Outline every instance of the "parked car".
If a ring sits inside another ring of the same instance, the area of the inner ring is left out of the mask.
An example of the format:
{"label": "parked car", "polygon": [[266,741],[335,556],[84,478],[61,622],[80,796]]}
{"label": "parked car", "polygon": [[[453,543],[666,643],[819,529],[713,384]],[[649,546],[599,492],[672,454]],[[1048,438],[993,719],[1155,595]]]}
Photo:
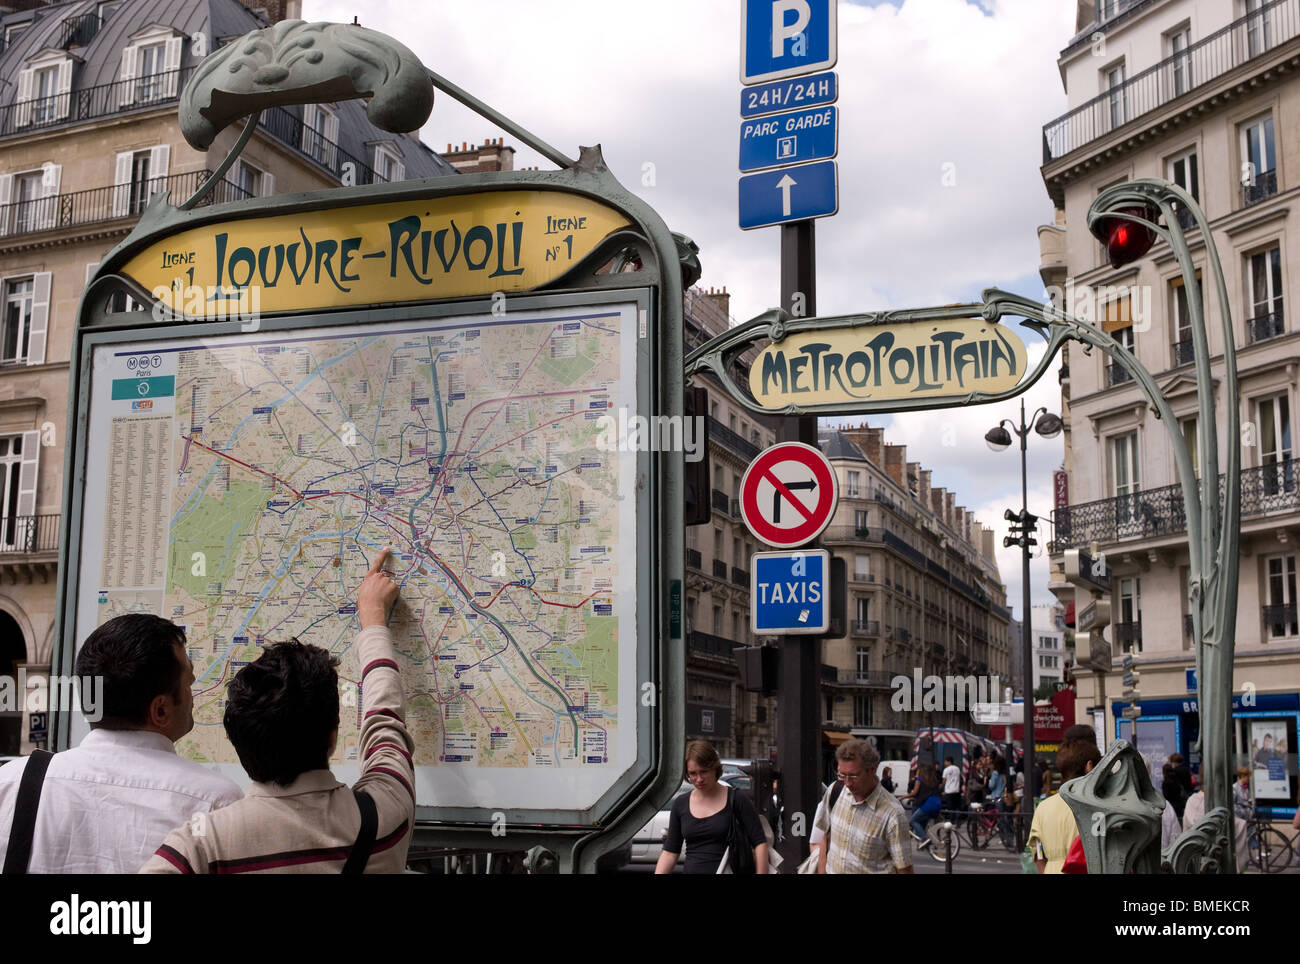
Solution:
{"label": "parked car", "polygon": [[907,793],[910,763],[905,760],[882,760],[878,766],[876,775],[881,778],[887,768],[891,770],[891,777],[894,783],[894,795],[899,798]]}

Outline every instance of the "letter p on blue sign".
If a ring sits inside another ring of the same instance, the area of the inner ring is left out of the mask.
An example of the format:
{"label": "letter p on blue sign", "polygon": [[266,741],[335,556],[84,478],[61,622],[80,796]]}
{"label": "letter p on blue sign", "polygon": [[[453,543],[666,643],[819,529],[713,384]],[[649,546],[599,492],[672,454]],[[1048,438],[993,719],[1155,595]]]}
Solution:
{"label": "letter p on blue sign", "polygon": [[836,20],[837,0],[742,0],[741,81],[745,85],[811,73],[833,67],[837,59]]}

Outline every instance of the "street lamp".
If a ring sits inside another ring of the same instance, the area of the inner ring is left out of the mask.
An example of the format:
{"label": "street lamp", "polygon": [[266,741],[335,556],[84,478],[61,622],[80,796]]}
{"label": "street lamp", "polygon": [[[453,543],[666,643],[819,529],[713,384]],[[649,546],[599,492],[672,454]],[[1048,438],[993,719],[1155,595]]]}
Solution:
{"label": "street lamp", "polygon": [[1038,543],[1032,538],[1038,518],[1027,511],[1027,438],[1031,430],[1048,440],[1061,434],[1063,424],[1059,417],[1040,407],[1026,423],[1024,398],[1021,398],[1020,425],[1009,419],[1004,419],[985,434],[985,442],[992,451],[1001,452],[1011,445],[1011,431],[1020,438],[1022,489],[1022,508],[1019,514],[1007,509],[1004,517],[1012,523],[1010,535],[1004,538],[1004,546],[1020,545],[1022,552],[1022,684],[1024,695],[1025,718],[1023,725],[1023,762],[1025,778],[1024,810],[1027,815],[1033,812],[1033,800],[1036,796],[1033,715],[1033,653],[1031,623],[1030,548]]}

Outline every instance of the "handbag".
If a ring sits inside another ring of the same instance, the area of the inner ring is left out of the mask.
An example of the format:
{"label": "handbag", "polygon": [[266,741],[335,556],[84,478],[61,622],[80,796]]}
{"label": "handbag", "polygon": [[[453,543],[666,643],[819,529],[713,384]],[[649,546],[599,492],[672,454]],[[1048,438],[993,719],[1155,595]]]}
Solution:
{"label": "handbag", "polygon": [[727,845],[719,865],[718,874],[752,875],[756,873],[756,866],[753,849],[749,846],[739,814],[738,797],[733,788],[728,788],[728,798],[730,817],[727,838]]}

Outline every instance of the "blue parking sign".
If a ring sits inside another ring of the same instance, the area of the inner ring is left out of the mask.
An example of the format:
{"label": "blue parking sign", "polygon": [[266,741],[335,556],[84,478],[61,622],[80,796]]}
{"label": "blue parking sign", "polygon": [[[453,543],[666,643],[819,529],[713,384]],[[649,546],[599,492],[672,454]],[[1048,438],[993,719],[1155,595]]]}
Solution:
{"label": "blue parking sign", "polygon": [[742,0],[741,81],[745,85],[829,69],[835,65],[837,57],[836,22],[837,0]]}

